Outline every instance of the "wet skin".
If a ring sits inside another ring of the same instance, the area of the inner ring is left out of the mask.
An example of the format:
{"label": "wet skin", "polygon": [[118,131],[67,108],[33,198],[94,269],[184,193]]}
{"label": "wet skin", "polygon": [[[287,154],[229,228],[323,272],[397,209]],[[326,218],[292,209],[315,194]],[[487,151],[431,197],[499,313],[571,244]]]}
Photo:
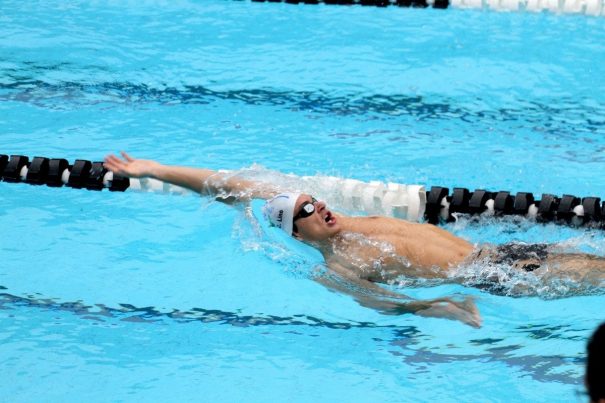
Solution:
{"label": "wet skin", "polygon": [[[413,223],[394,218],[384,217],[349,217],[331,212],[323,201],[314,202],[315,211],[311,216],[299,219],[295,222],[298,231],[293,234],[296,238],[313,246],[320,250],[329,266],[337,264],[352,275],[368,280],[381,282],[387,281],[400,275],[428,278],[446,278],[451,268],[460,264],[470,257],[475,248],[468,242],[432,225]],[[312,202],[311,195],[304,194],[299,196],[295,206],[295,215],[303,204]]]}
{"label": "wet skin", "polygon": [[[461,282],[456,276],[456,270],[476,260],[478,252],[485,251],[485,263],[489,264],[491,245],[481,245],[481,250],[475,251],[470,243],[430,224],[420,224],[387,217],[349,217],[332,213],[323,202],[312,201],[310,195],[301,195],[295,206],[295,217],[304,202],[312,202],[317,210],[310,216],[297,220],[294,237],[320,250],[330,271],[314,279],[331,288],[353,296],[361,304],[388,314],[414,313],[423,316],[438,317],[458,320],[475,327],[481,326],[481,319],[472,298],[460,299],[444,298],[420,301],[378,286],[375,282],[386,282],[400,275],[423,278],[445,278],[453,282]],[[266,200],[284,191],[273,184],[256,182],[208,169],[164,165],[155,161],[135,159],[123,152],[121,158],[109,154],[105,160],[105,167],[115,173],[133,178],[150,177],[195,191],[203,195],[212,196],[225,203],[244,202],[257,198]],[[521,261],[513,263],[513,268],[529,263],[541,263],[540,267],[532,272],[544,280],[570,279],[591,286],[605,287],[605,258],[581,253],[558,253],[554,250],[543,262]],[[353,291],[349,285],[354,285],[358,291]]]}
{"label": "wet skin", "polygon": [[[297,220],[295,237],[318,248],[326,258],[326,264],[330,269],[326,274],[315,276],[315,280],[330,288],[349,295],[362,305],[390,315],[412,313],[422,316],[457,320],[474,327],[481,326],[481,318],[472,298],[440,298],[428,300],[416,300],[377,286],[373,281],[380,281],[390,274],[405,273],[428,277],[444,277],[449,267],[463,261],[472,251],[472,245],[440,229],[429,225],[408,223],[404,221],[382,217],[347,217],[334,214],[328,210],[324,202],[313,202],[317,210],[311,216]],[[245,201],[256,198],[268,199],[283,191],[274,185],[254,182],[208,169],[164,165],[155,161],[135,159],[122,151],[122,158],[112,155],[105,157],[105,167],[117,174],[135,178],[150,177],[195,191],[203,195],[212,195],[222,202]],[[310,196],[304,195],[297,200],[295,216],[304,201],[312,202]],[[348,234],[368,239],[369,243],[359,239],[352,241]],[[384,245],[388,245],[392,253],[384,254]],[[378,259],[380,266],[373,264]],[[402,258],[406,259],[402,265]]]}

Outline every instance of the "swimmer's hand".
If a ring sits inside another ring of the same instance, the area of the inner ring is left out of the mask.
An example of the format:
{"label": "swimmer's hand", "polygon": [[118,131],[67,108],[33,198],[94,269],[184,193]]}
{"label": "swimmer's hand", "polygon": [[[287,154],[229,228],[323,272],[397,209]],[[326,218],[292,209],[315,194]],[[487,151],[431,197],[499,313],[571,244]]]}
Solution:
{"label": "swimmer's hand", "polygon": [[204,195],[217,196],[217,200],[224,202],[241,201],[246,201],[252,198],[261,198],[266,199],[272,197],[277,193],[275,189],[233,176],[229,177],[210,169],[166,165],[150,160],[135,159],[122,150],[122,158],[110,154],[105,157],[104,166],[115,174],[132,178],[143,178],[148,177],[188,189]]}
{"label": "swimmer's hand", "polygon": [[457,320],[476,328],[480,328],[482,321],[477,307],[472,297],[466,297],[462,299],[442,298],[427,300],[415,300],[404,295],[392,292],[379,286],[374,283],[352,275],[338,263],[330,262],[329,267],[331,271],[315,276],[315,280],[332,289],[352,296],[363,306],[374,309],[383,314],[390,315],[416,314],[422,316]]}
{"label": "swimmer's hand", "polygon": [[123,160],[114,155],[106,155],[104,163],[105,168],[116,174],[123,176],[135,178],[150,177],[155,177],[157,171],[162,165],[154,161],[135,159],[123,151],[121,153]]}
{"label": "swimmer's hand", "polygon": [[472,297],[466,297],[461,301],[457,301],[448,298],[444,298],[428,301],[424,301],[429,303],[428,307],[417,310],[416,314],[427,317],[445,318],[446,319],[457,320],[476,328],[481,328],[482,320],[478,309]]}
{"label": "swimmer's hand", "polygon": [[[393,299],[378,301],[374,301],[372,305],[382,313],[389,315],[399,315],[412,313],[421,316],[428,317],[441,318],[460,321],[465,324],[477,328],[481,327],[482,321],[479,311],[472,297],[466,297],[460,301],[449,298],[442,298],[427,300],[397,301]],[[369,306],[366,301],[360,301],[364,305]]]}

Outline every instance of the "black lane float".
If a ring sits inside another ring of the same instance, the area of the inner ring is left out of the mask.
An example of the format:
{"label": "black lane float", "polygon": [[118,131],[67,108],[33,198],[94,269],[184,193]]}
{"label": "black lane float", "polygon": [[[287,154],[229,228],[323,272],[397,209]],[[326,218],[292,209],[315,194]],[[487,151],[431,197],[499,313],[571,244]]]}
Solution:
{"label": "black lane float", "polygon": [[574,225],[580,225],[590,223],[605,223],[605,202],[601,203],[601,198],[592,196],[580,198],[572,195],[564,195],[560,197],[550,194],[542,194],[541,199],[536,200],[531,192],[519,192],[513,195],[508,191],[491,192],[483,189],[478,189],[472,192],[465,188],[454,188],[450,195],[449,188],[434,186],[427,193],[427,201],[425,213],[425,218],[428,222],[436,224],[442,221],[455,221],[455,213],[462,213],[474,215],[488,213],[496,216],[517,215],[535,219],[540,222],[552,221]]}
{"label": "black lane float", "polygon": [[46,185],[52,187],[60,187],[64,185],[74,188],[84,188],[90,190],[101,190],[106,187],[111,191],[125,191],[130,185],[129,179],[109,172],[105,169],[102,162],[93,162],[85,160],[77,160],[71,166],[66,159],[52,159],[44,157],[35,157],[30,161],[29,157],[18,155],[0,155],[0,180],[13,183],[22,182],[34,185]]}
{"label": "black lane float", "polygon": [[252,0],[252,2],[286,3],[289,4],[302,4],[315,5],[319,4],[334,5],[343,5],[347,6],[356,5],[365,6],[386,7],[388,6],[403,7],[426,8],[430,6],[434,8],[443,9],[447,8],[450,4],[449,0]]}
{"label": "black lane float", "polygon": [[445,9],[449,8],[466,9],[480,9],[509,12],[513,11],[542,13],[543,12],[550,12],[558,14],[581,14],[595,16],[605,16],[605,4],[600,0],[560,0],[556,1],[536,0],[250,0],[254,3],[283,3],[295,5],[315,5],[322,4],[328,6],[336,5],[345,6],[357,6],[392,7]]}
{"label": "black lane float", "polygon": [[[454,188],[451,194],[447,187],[433,186],[422,199],[426,200],[423,219],[433,224],[454,221],[458,213],[472,215],[489,214],[497,216],[518,215],[534,219],[539,222],[547,222],[551,221],[575,225],[595,223],[605,227],[605,203],[598,197],[578,197],[571,195],[556,196],[551,194],[542,194],[538,201],[531,192],[519,192],[513,195],[508,191],[493,192],[488,190],[478,189],[472,192],[465,188]],[[52,187],[60,187],[65,185],[72,188],[94,190],[99,191],[106,188],[112,191],[124,191],[132,186],[130,179],[113,173],[104,168],[103,163],[77,159],[72,165],[65,159],[35,157],[30,161],[29,157],[20,155],[0,155],[0,180],[13,183],[21,182],[36,185],[46,185]]]}

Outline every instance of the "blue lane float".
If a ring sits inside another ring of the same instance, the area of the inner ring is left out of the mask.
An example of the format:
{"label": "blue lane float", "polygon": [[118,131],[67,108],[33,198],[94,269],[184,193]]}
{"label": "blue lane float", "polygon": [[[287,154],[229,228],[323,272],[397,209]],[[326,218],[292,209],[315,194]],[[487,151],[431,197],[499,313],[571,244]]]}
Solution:
{"label": "blue lane float", "polygon": [[[368,214],[380,214],[415,221],[426,221],[433,224],[455,221],[459,214],[505,216],[515,215],[522,216],[541,222],[555,222],[577,226],[585,224],[605,226],[605,203],[599,197],[591,196],[582,198],[567,194],[560,197],[550,194],[542,194],[540,199],[536,199],[532,193],[527,192],[491,191],[483,189],[470,190],[466,188],[456,187],[451,192],[447,187],[434,186],[428,191],[421,185],[406,185],[393,183],[367,182],[331,177],[303,177],[299,180],[307,188],[337,207],[349,210],[363,211]],[[150,178],[132,179],[114,174],[106,169],[100,161],[96,162],[80,159],[71,164],[65,159],[38,157],[31,158],[20,155],[0,155],[0,180],[12,183],[23,183],[53,187],[67,186],[72,188],[98,191],[105,190],[122,192],[128,189],[182,194],[187,193],[185,189]],[[333,193],[338,188],[338,194]]]}

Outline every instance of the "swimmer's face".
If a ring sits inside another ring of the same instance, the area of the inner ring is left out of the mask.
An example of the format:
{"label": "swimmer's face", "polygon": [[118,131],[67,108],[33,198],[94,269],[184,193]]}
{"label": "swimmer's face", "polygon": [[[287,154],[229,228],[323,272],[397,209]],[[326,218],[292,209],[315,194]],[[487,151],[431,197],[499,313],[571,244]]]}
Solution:
{"label": "swimmer's face", "polygon": [[298,197],[294,210],[294,226],[293,235],[301,240],[314,241],[320,241],[325,240],[337,234],[340,230],[340,224],[337,217],[330,211],[326,207],[325,202],[316,200],[307,194],[303,194]]}

